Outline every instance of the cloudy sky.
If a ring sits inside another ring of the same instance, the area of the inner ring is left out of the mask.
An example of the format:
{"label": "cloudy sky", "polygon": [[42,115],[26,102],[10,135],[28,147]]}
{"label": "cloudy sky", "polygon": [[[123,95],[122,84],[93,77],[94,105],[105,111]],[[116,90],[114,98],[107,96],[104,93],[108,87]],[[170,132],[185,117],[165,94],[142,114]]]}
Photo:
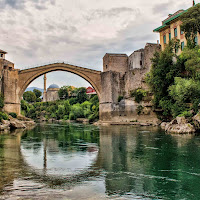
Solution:
{"label": "cloudy sky", "polygon": [[[0,0],[0,48],[8,52],[7,59],[15,63],[15,68],[21,69],[34,66],[39,66],[48,63],[52,63],[60,61],[98,70],[102,70],[102,57],[107,53],[125,53],[129,55],[135,50],[144,47],[147,42],[151,42],[155,43],[159,38],[158,34],[151,31],[161,25],[161,21],[166,18],[169,13],[173,13],[180,9],[185,9],[191,7],[193,0],[97,0]],[[85,81],[70,73],[56,72],[52,72],[47,75],[47,86],[54,82],[60,86],[64,85],[85,86],[90,85]],[[43,83],[42,76],[33,82],[30,86],[42,87]],[[196,0],[197,4],[200,0]]]}

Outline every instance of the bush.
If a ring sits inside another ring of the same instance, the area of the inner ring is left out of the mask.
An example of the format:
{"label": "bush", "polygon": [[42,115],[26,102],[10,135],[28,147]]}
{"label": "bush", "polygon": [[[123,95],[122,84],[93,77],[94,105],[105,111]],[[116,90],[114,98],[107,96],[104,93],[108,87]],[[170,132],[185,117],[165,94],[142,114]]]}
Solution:
{"label": "bush", "polygon": [[142,111],[144,108],[142,105],[139,105],[136,110],[138,115],[140,115]]}
{"label": "bush", "polygon": [[2,94],[0,94],[0,108],[2,109],[4,106],[4,98]]}
{"label": "bush", "polygon": [[131,96],[134,97],[135,97],[135,101],[138,103],[139,103],[143,100],[143,96],[144,98],[147,94],[147,91],[146,91],[141,88],[137,88],[139,89],[136,89],[132,91],[131,92]]}
{"label": "bush", "polygon": [[17,114],[13,112],[12,112],[8,114],[14,118],[17,118]]}
{"label": "bush", "polygon": [[8,120],[9,118],[7,114],[2,112],[0,112],[0,120]]}
{"label": "bush", "polygon": [[189,111],[185,111],[183,112],[177,116],[180,117],[184,117],[189,118],[187,117],[192,117],[192,115]]}
{"label": "bush", "polygon": [[123,98],[123,96],[118,96],[118,102],[120,102]]}

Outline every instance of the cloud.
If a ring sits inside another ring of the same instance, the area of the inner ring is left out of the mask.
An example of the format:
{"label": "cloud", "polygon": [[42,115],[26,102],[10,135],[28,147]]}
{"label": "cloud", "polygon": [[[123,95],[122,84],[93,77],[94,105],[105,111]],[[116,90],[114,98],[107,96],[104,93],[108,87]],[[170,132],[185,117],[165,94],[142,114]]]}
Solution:
{"label": "cloud", "polygon": [[[0,40],[0,48],[8,52],[7,59],[15,63],[16,68],[23,68],[31,66],[41,65],[45,63],[60,61],[94,69],[102,70],[102,59],[106,52],[115,53],[127,53],[129,56],[133,51],[144,47],[146,42],[156,42],[160,35],[152,32],[153,29],[161,25],[161,21],[169,14],[183,8],[187,8],[191,6],[189,0],[150,0],[122,0],[72,0],[0,0],[0,31],[1,35]],[[62,87],[63,81],[58,77],[59,73],[55,73],[55,76],[51,75],[49,79]],[[34,82],[36,87],[43,82],[39,79]],[[77,78],[70,79],[72,85],[77,83]]]}

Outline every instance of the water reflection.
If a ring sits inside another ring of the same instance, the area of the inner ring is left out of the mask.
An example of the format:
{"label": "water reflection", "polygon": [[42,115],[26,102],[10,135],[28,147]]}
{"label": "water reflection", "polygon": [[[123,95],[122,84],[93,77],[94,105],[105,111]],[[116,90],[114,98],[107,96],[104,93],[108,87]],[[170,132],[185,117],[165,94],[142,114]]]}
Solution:
{"label": "water reflection", "polygon": [[44,199],[44,194],[50,199],[103,199],[107,198],[112,199],[189,199],[199,199],[200,169],[200,137],[188,135],[181,136],[173,135],[168,135],[156,128],[137,128],[125,126],[97,127],[87,125],[68,124],[64,125],[44,125],[38,126],[34,129],[13,135],[0,135],[0,191],[3,198],[7,197],[22,197],[22,194],[30,198],[30,189],[32,193],[32,198]]}

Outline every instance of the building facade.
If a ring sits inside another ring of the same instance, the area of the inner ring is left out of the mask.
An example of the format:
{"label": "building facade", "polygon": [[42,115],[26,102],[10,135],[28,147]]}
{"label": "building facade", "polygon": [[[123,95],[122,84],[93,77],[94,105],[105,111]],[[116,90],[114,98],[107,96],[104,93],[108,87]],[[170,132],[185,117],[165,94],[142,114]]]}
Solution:
{"label": "building facade", "polygon": [[[180,16],[188,10],[179,10],[173,14],[169,14],[167,18],[163,21],[162,22],[162,26],[159,27],[153,30],[154,32],[158,32],[160,35],[160,39],[161,49],[164,50],[166,46],[172,38],[176,38],[180,40],[180,49],[177,49],[175,53],[180,54],[184,47],[185,46],[187,45],[187,40],[186,40],[184,32],[181,29],[181,25],[182,23],[180,19]],[[199,33],[197,33],[197,37],[195,39],[196,44],[199,45],[200,43],[200,37]]]}

